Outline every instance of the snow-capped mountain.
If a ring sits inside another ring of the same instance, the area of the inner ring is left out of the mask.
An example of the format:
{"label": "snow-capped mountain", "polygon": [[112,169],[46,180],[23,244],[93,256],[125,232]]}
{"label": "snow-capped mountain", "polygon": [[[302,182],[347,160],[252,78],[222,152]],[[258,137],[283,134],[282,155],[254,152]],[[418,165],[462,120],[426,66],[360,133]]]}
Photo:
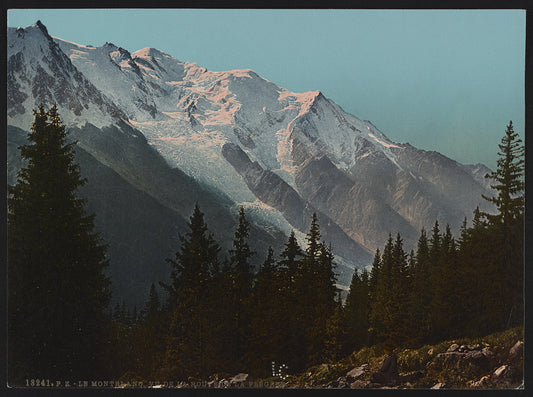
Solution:
{"label": "snow-capped mountain", "polygon": [[[369,265],[375,248],[383,246],[389,233],[400,232],[407,245],[413,245],[421,227],[430,228],[436,219],[456,230],[466,215],[469,219],[476,205],[485,205],[480,194],[491,194],[483,176],[489,170],[482,165],[470,166],[460,164],[435,152],[422,151],[410,145],[392,142],[372,124],[347,113],[319,92],[293,93],[261,77],[251,70],[211,72],[193,63],[183,62],[151,47],[132,53],[109,42],[100,47],[84,46],[50,36],[44,26],[39,22],[31,27],[8,30],[8,123],[27,131],[32,121],[31,110],[39,104],[58,104],[61,116],[82,150],[135,189],[146,194],[159,204],[186,220],[196,200],[205,201],[207,221],[223,237],[233,225],[235,208],[244,205],[260,235],[259,240],[274,240],[294,229],[302,245],[313,212],[317,212],[324,240],[331,242],[339,264],[341,285],[349,283],[350,269]],[[17,154],[11,148],[9,154],[12,164]],[[219,219],[218,212],[228,215]]]}

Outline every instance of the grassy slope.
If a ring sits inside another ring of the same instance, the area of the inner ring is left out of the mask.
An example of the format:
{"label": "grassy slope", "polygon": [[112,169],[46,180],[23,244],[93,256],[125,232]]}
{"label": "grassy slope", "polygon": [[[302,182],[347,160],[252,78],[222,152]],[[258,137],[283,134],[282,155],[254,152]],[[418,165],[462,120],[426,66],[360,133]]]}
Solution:
{"label": "grassy slope", "polygon": [[[404,374],[419,371],[424,371],[425,375],[412,384],[408,384],[401,386],[409,388],[429,388],[439,382],[446,383],[449,388],[472,388],[470,382],[479,380],[479,375],[474,372],[470,373],[464,370],[458,371],[455,367],[438,372],[434,371],[426,371],[426,366],[440,353],[444,353],[452,344],[465,345],[479,345],[489,347],[496,356],[505,354],[519,340],[523,340],[523,327],[518,327],[483,337],[475,338],[465,338],[443,341],[434,345],[426,345],[416,349],[398,349],[394,351],[398,358],[399,373]],[[368,380],[374,372],[378,371],[385,356],[382,344],[370,347],[366,347],[333,364],[323,364],[312,367],[300,374],[292,377],[288,382],[294,386],[305,387],[319,387],[343,376],[354,367],[358,367],[366,364],[365,373],[361,378],[362,382]]]}

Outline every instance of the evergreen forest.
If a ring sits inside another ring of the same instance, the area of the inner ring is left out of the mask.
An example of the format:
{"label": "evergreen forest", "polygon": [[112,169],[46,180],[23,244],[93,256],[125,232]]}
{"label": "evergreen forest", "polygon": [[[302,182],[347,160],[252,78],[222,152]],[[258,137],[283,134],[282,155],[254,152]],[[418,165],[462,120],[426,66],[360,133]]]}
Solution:
{"label": "evergreen forest", "polygon": [[177,380],[206,379],[214,374],[248,373],[259,379],[273,377],[273,366],[293,375],[319,363],[332,363],[365,346],[384,344],[412,348],[456,337],[473,337],[524,325],[524,148],[510,121],[499,145],[497,170],[489,175],[495,196],[481,198],[495,205],[493,214],[475,210],[471,219],[465,218],[458,236],[452,236],[451,227],[435,221],[431,230],[421,229],[416,248],[407,251],[400,234],[390,233],[383,247],[376,250],[371,270],[355,270],[345,300],[337,286],[334,248],[321,238],[319,219],[314,213],[305,240],[299,242],[292,231],[280,252],[254,252],[250,246],[250,224],[241,206],[231,248],[224,253],[206,223],[200,206],[192,207],[187,232],[176,241],[176,255],[167,259],[170,278],[150,287],[148,300],[142,308],[131,308],[122,303],[111,306],[110,281],[106,275],[106,245],[94,230],[93,215],[85,214],[85,201],[77,197],[77,189],[85,183],[74,160],[73,143],[67,143],[67,133],[55,106],[46,112],[41,106],[35,112],[28,144],[20,149],[28,165],[19,172],[17,185],[9,188],[8,207],[8,383],[12,386],[26,386],[27,379],[98,379]]}

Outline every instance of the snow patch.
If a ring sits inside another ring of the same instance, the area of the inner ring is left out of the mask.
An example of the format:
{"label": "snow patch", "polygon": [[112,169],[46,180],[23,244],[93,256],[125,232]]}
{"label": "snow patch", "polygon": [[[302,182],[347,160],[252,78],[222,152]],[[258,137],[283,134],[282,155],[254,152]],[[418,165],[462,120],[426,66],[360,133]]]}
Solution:
{"label": "snow patch", "polygon": [[368,135],[383,146],[389,148],[400,148],[401,150],[401,147],[393,144],[391,143],[384,142],[383,140],[379,139],[372,134],[368,134]]}

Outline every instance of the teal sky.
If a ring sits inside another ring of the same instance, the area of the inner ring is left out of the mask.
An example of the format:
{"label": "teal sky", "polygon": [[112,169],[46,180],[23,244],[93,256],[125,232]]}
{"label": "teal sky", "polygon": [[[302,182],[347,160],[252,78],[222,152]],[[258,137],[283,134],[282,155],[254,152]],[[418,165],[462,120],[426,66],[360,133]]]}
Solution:
{"label": "teal sky", "polygon": [[435,150],[463,163],[483,163],[492,168],[496,165],[498,145],[508,123],[512,119],[516,131],[523,135],[524,130],[525,10],[287,10],[119,9],[8,10],[8,27],[24,27],[41,20],[51,35],[81,44],[99,46],[107,41],[133,52],[146,47],[155,47],[182,61],[194,62],[212,71],[249,68],[276,84],[295,92],[318,90],[341,106],[346,111],[362,119],[369,120],[395,142],[408,142],[422,149]]}

